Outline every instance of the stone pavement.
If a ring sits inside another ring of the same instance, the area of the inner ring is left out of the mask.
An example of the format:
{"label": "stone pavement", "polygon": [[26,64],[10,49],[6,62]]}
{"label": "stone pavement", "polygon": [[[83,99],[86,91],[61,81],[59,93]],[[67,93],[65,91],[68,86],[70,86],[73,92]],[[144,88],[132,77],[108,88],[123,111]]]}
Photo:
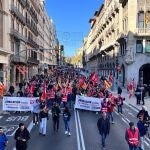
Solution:
{"label": "stone pavement", "polygon": [[[125,97],[125,102],[127,103],[136,109],[141,110],[143,105],[138,105],[136,103],[136,98],[137,97],[133,96],[129,99],[129,92],[125,89],[123,89],[122,96]],[[145,97],[145,106],[146,106],[149,113],[150,115],[150,97],[146,96],[148,97]],[[117,91],[116,91],[111,92],[115,94],[113,95],[117,95]],[[141,103],[142,104],[142,100]]]}

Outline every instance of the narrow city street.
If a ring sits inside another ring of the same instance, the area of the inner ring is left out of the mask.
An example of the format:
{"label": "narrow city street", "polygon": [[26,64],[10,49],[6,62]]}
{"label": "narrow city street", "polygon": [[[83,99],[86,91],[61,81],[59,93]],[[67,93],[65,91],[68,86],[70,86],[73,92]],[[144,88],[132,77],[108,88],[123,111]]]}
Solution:
{"label": "narrow city street", "polygon": [[[68,136],[64,134],[65,130],[64,129],[64,125],[62,117],[62,114],[60,117],[60,128],[58,132],[53,131],[51,114],[47,125],[47,132],[46,136],[43,136],[39,135],[39,128],[38,126],[34,126],[31,131],[31,139],[29,143],[29,150],[32,150],[33,148],[37,150],[45,149],[49,148],[55,150],[61,150],[59,149],[66,150],[66,149],[73,150],[96,150],[101,149],[101,138],[98,131],[97,126],[97,121],[99,117],[100,116],[94,113],[96,112],[92,112],[81,110],[76,110],[71,113],[72,116],[70,124],[71,130],[71,136]],[[137,120],[136,117],[138,110],[135,109],[130,106],[125,104],[123,110],[123,115],[119,115],[115,110],[114,119],[115,117],[115,124],[111,124],[111,127],[110,134],[107,138],[106,143],[107,143],[106,150],[114,150],[116,149],[127,150],[128,146],[125,140],[125,131],[128,126],[129,121],[133,120],[136,124]],[[5,127],[8,131],[6,136],[9,136],[9,145],[7,149],[10,150],[14,145],[14,138],[13,140],[14,133],[17,127],[17,123],[20,121],[24,122],[30,129],[31,115],[29,114],[24,114],[22,115],[2,116],[1,115],[0,120]],[[145,143],[145,150],[149,150],[150,148],[150,141],[147,137]]]}

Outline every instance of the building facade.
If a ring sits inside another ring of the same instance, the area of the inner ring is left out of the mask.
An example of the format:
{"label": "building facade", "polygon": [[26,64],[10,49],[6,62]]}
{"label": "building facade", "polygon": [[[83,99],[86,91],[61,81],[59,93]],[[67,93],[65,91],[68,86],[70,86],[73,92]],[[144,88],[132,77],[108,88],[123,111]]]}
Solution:
{"label": "building facade", "polygon": [[7,1],[1,0],[0,1],[0,82],[4,83],[5,85],[8,81],[9,82],[10,75],[9,68],[9,57],[11,54],[12,53],[10,48],[9,41],[10,43],[9,33],[8,35],[9,29],[9,23],[8,25],[9,19],[9,7]]}
{"label": "building facade", "polygon": [[7,1],[7,6],[10,6],[9,11],[10,9],[9,23],[10,21],[10,38],[9,36],[10,42],[10,48],[12,53],[13,53],[10,57],[9,62],[10,60],[10,74],[11,72],[10,82],[15,82],[19,83],[21,81],[25,79],[27,80],[31,78],[34,74],[42,73],[47,66],[56,63],[56,56],[55,54],[56,38],[57,40],[55,28],[53,24],[52,19],[48,16],[46,11],[45,8],[45,1],[43,0],[9,0],[9,5]]}
{"label": "building facade", "polygon": [[85,58],[85,68],[91,71],[95,71],[99,73],[99,75],[107,76],[111,74],[114,76],[114,81],[115,85],[119,84],[125,87],[129,81],[130,83],[133,79],[137,83],[146,84],[150,84],[150,77],[149,79],[150,71],[150,11],[150,0],[106,0],[101,6],[99,10],[95,12],[94,16],[90,19],[91,29],[89,32],[88,36],[84,39],[83,46]]}

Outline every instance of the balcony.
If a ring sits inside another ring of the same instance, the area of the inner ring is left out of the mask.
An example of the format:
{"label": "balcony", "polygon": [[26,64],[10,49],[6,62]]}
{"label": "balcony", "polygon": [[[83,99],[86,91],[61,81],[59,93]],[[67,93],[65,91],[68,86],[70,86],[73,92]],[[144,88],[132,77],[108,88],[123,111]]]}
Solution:
{"label": "balcony", "polygon": [[148,28],[137,28],[136,30],[136,34],[134,35],[139,36],[146,36],[150,37],[150,29]]}
{"label": "balcony", "polygon": [[12,14],[16,16],[19,20],[21,22],[22,22],[25,26],[26,22],[25,18],[22,14],[18,9],[16,6],[12,5],[11,6],[11,10],[10,10]]}
{"label": "balcony", "polygon": [[39,32],[38,33],[37,27],[35,23],[32,22],[34,21],[29,21],[31,20],[27,18],[26,23],[29,29],[37,36],[38,36]]}
{"label": "balcony", "polygon": [[29,45],[30,45],[35,48],[39,48],[39,46],[33,39],[28,37],[28,41],[27,41]]}
{"label": "balcony", "polygon": [[18,0],[23,7],[27,6],[26,5],[26,0]]}
{"label": "balcony", "polygon": [[25,55],[21,54],[23,55],[19,54],[21,55],[13,55],[13,57],[12,61],[15,63],[24,63],[25,65],[26,61],[26,53]]}
{"label": "balcony", "polygon": [[25,42],[27,41],[27,39],[15,29],[11,28],[10,35],[17,39],[18,39]]}
{"label": "balcony", "polygon": [[29,57],[27,62],[31,64],[36,64],[37,66],[40,62],[40,61],[36,59],[38,58],[30,57]]}

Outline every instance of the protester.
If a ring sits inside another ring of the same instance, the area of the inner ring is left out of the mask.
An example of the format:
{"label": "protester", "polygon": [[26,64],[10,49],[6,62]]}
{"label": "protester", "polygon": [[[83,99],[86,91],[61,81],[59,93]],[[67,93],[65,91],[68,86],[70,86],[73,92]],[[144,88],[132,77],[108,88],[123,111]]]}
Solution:
{"label": "protester", "polygon": [[97,126],[100,134],[102,138],[102,146],[103,150],[105,150],[105,146],[106,146],[105,142],[106,138],[109,133],[110,129],[110,123],[108,118],[106,112],[103,112],[102,114],[102,118],[99,119],[97,123]]}
{"label": "protester", "polygon": [[118,95],[121,95],[122,94],[122,90],[120,86],[118,86]]}
{"label": "protester", "polygon": [[108,111],[108,103],[106,98],[105,97],[101,103],[101,111],[102,113],[105,112],[107,113]]}
{"label": "protester", "polygon": [[69,134],[67,135],[71,136],[70,129],[70,125],[69,124],[71,116],[71,114],[67,106],[66,106],[63,112],[63,117],[65,128],[65,134]]}
{"label": "protester", "polygon": [[5,150],[6,147],[8,143],[8,139],[4,132],[2,127],[0,127],[0,150]]}
{"label": "protester", "polygon": [[39,123],[39,119],[40,105],[38,98],[33,105],[33,124],[35,125]]}
{"label": "protester", "polygon": [[27,148],[27,144],[30,138],[30,133],[29,132],[23,123],[21,123],[20,122],[19,127],[15,133],[15,136],[14,137],[16,141],[16,150],[26,150]]}
{"label": "protester", "polygon": [[123,101],[126,99],[123,97],[122,98],[120,94],[119,94],[117,99],[116,97],[116,101],[118,108],[118,113],[119,113],[123,114],[123,110],[122,109],[123,105]]}
{"label": "protester", "polygon": [[140,135],[140,139],[141,143],[139,148],[141,149],[139,150],[144,150],[144,148],[145,136],[147,131],[145,130],[147,130],[144,125],[144,123],[143,116],[141,116],[140,115],[139,120],[137,124],[137,126],[139,130]]}
{"label": "protester", "polygon": [[11,84],[9,89],[9,93],[11,94],[12,97],[15,91],[15,89],[12,83]]}
{"label": "protester", "polygon": [[41,135],[46,136],[47,122],[48,118],[49,119],[48,114],[48,110],[45,105],[40,112],[39,115],[40,124],[39,133]]}
{"label": "protester", "polygon": [[60,116],[59,118],[60,112],[61,112],[59,107],[57,103],[54,102],[52,109],[52,117],[53,125],[53,129],[54,131],[58,131],[59,129],[59,122]]}
{"label": "protester", "polygon": [[141,94],[142,94],[140,89],[139,86],[139,84],[136,89],[135,94],[137,101],[137,105],[140,105],[141,98]]}
{"label": "protester", "polygon": [[140,144],[140,134],[138,128],[136,127],[135,126],[133,122],[130,122],[129,125],[130,126],[127,130],[126,128],[125,138],[129,146],[129,150],[138,150],[138,148]]}

